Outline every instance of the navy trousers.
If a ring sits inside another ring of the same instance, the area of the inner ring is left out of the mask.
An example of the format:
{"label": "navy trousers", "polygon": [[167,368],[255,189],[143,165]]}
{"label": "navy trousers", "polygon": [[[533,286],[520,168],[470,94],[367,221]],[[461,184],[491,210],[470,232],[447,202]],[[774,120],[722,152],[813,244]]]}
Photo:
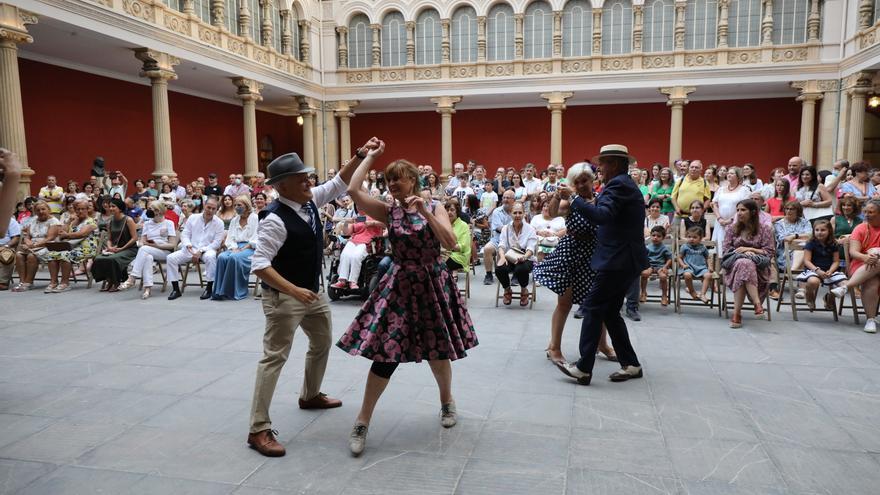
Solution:
{"label": "navy trousers", "polygon": [[620,313],[624,298],[635,280],[639,277],[639,273],[617,272],[602,271],[598,273],[584,302],[585,310],[581,330],[579,348],[581,356],[576,365],[583,372],[592,373],[601,334],[601,327],[604,323],[621,367],[631,366],[640,366],[637,356],[631,344],[625,322]]}

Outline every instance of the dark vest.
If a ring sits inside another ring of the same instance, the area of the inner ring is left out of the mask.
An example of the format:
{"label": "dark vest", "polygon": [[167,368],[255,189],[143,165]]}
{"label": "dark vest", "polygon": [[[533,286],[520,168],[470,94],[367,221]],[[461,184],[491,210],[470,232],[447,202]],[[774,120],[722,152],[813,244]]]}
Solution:
{"label": "dark vest", "polygon": [[[276,199],[260,212],[258,216],[262,220],[270,213],[276,214],[283,221],[287,234],[287,238],[270,264],[283,278],[297,286],[318,292],[319,286],[319,278],[322,266],[323,244],[323,232],[320,223],[317,219],[317,207],[310,201],[316,215],[316,230],[312,230],[307,221],[303,220],[295,210]],[[269,287],[263,282],[264,287]]]}

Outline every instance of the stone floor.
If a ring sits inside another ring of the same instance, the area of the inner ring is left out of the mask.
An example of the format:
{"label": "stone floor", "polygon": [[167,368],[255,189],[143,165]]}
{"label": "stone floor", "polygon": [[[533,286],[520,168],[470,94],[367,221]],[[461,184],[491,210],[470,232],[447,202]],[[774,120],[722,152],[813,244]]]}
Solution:
{"label": "stone floor", "polygon": [[[332,350],[323,390],[345,401],[343,408],[324,412],[301,411],[296,406],[307,339],[298,333],[293,354],[278,387],[271,414],[289,453],[281,459],[266,459],[245,446],[255,366],[260,355],[263,318],[258,301],[224,302],[199,301],[194,289],[172,304],[160,296],[143,303],[134,292],[107,295],[81,287],[67,294],[0,294],[0,494],[322,494],[326,493],[625,494],[876,494],[880,485],[880,336],[865,334],[848,319],[835,324],[827,314],[803,315],[799,323],[775,312],[773,322],[746,320],[743,330],[732,330],[709,309],[690,308],[681,316],[655,305],[643,308],[644,321],[629,326],[647,375],[641,380],[615,385],[603,379],[616,365],[599,359],[592,387],[575,386],[543,357],[555,298],[542,288],[534,310],[494,306],[494,288],[477,285],[469,305],[482,343],[453,368],[460,423],[449,431],[439,427],[437,390],[427,365],[402,365],[377,409],[364,456],[356,459],[348,454],[347,437],[361,399],[369,361]],[[342,333],[359,306],[357,301],[334,302],[334,335]],[[564,342],[568,357],[575,357],[579,321],[570,318]]]}

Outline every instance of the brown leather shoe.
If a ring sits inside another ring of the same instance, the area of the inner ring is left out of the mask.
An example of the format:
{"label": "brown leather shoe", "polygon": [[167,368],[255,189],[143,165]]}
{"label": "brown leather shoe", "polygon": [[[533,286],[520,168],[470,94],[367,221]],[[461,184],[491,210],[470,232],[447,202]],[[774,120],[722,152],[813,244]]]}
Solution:
{"label": "brown leather shoe", "polygon": [[247,442],[250,447],[266,457],[280,457],[286,455],[286,450],[276,439],[277,432],[270,429],[258,432],[249,434]]}
{"label": "brown leather shoe", "polygon": [[330,398],[325,393],[320,393],[312,399],[307,400],[299,399],[299,407],[302,409],[327,409],[340,407],[342,404],[341,400]]}

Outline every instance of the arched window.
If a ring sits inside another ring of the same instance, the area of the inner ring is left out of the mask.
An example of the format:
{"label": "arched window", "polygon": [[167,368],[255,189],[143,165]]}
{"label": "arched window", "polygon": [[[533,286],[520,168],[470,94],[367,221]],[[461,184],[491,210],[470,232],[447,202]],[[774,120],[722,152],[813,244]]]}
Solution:
{"label": "arched window", "polygon": [[673,51],[674,36],[675,10],[673,0],[648,0],[644,7],[644,25],[643,52]]}
{"label": "arched window", "polygon": [[685,49],[690,50],[699,50],[712,49],[716,47],[718,6],[717,0],[688,0],[686,7],[685,22],[686,26],[685,37]]}
{"label": "arched window", "polygon": [[441,51],[442,31],[439,14],[435,9],[427,9],[420,13],[417,19],[415,34],[416,63],[420,65],[428,65],[439,64],[441,61]]}
{"label": "arched window", "polygon": [[582,57],[591,55],[592,37],[592,6],[588,0],[570,0],[564,5],[562,23],[563,49],[563,57]]}
{"label": "arched window", "polygon": [[463,6],[454,11],[451,21],[451,61],[455,63],[462,62],[473,62],[477,60],[477,25],[476,12],[473,7]]}
{"label": "arched window", "polygon": [[528,59],[541,58],[550,58],[552,54],[553,13],[550,5],[543,1],[539,0],[530,4],[525,11],[524,22],[524,58]]}
{"label": "arched window", "polygon": [[290,49],[290,54],[297,60],[301,60],[300,41],[300,36],[299,15],[296,8],[292,6],[289,14],[291,38]]}
{"label": "arched window", "polygon": [[487,18],[487,58],[491,61],[513,60],[514,56],[514,13],[512,7],[504,3],[496,5],[491,9]]}
{"label": "arched window", "polygon": [[602,52],[606,55],[626,54],[631,52],[632,48],[632,30],[633,24],[632,9],[630,1],[626,0],[612,0],[607,2],[603,8],[602,23]]}
{"label": "arched window", "polygon": [[406,30],[404,17],[400,12],[394,11],[385,15],[382,22],[381,42],[382,46],[382,66],[402,66],[406,64]]}
{"label": "arched window", "polygon": [[774,0],[773,5],[773,18],[774,22],[773,33],[773,44],[796,44],[805,43],[807,39],[807,21],[809,14],[809,4],[808,0]]}
{"label": "arched window", "polygon": [[350,20],[348,30],[348,67],[353,68],[366,68],[371,66],[372,34],[369,18],[363,14],[357,14]]}
{"label": "arched window", "polygon": [[756,46],[760,43],[761,13],[762,0],[730,0],[728,17],[729,33],[729,46],[736,47]]}

